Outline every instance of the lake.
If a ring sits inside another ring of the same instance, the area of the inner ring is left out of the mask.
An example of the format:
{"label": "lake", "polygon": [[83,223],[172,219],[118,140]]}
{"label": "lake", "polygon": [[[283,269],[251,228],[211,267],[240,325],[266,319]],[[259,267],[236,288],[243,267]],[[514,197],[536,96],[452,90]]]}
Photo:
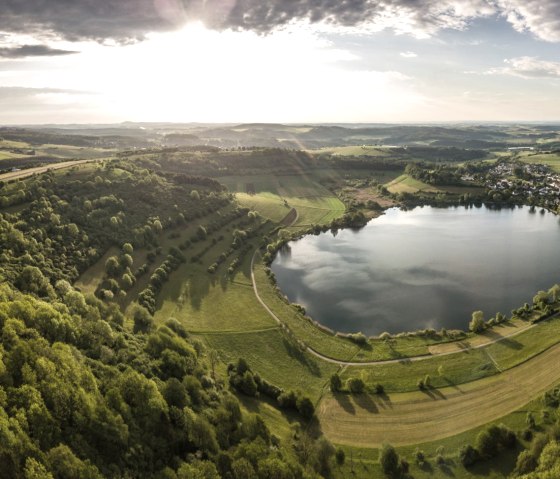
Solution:
{"label": "lake", "polygon": [[501,312],[509,316],[511,310],[531,301],[536,292],[560,282],[560,219],[551,213],[530,212],[529,207],[493,209],[486,206],[439,208],[424,206],[407,211],[391,208],[359,230],[348,229],[306,236],[290,243],[279,252],[272,265],[279,287],[291,302],[302,304],[313,319],[337,331],[346,332],[361,331],[368,335],[376,335],[386,331],[393,333],[428,328],[467,329],[473,310],[483,310],[486,320]]}

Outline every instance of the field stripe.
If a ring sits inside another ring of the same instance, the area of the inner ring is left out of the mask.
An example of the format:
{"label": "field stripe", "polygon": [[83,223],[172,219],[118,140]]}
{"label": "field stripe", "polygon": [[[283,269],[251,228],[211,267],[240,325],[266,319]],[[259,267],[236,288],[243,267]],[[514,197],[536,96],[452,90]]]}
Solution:
{"label": "field stripe", "polygon": [[377,447],[386,442],[399,446],[411,445],[441,439],[461,433],[499,419],[521,408],[560,382],[560,343],[534,358],[501,374],[469,383],[425,392],[401,393],[383,397],[365,394],[356,396],[340,395],[336,398],[331,394],[324,397],[319,406],[318,413],[323,432],[334,443],[363,447]]}

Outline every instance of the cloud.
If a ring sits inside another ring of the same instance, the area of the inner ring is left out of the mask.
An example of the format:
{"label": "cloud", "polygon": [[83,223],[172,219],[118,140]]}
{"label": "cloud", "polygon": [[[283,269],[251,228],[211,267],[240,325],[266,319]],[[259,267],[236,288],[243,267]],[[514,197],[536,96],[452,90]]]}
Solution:
{"label": "cloud", "polygon": [[485,73],[493,75],[498,74],[515,76],[528,79],[537,78],[560,78],[560,62],[557,62],[542,60],[535,57],[524,56],[505,60],[504,61],[507,66],[491,69]]}
{"label": "cloud", "polygon": [[70,89],[48,88],[32,88],[13,86],[0,86],[0,103],[8,101],[16,101],[36,99],[38,97],[61,95],[88,95],[91,93],[82,91]]}
{"label": "cloud", "polygon": [[499,6],[503,14],[516,30],[522,32],[529,31],[542,40],[553,42],[560,42],[560,7],[557,0],[499,0]]}
{"label": "cloud", "polygon": [[299,22],[354,28],[376,31],[387,29],[420,37],[429,36],[444,28],[466,29],[473,19],[502,14],[518,31],[528,31],[545,40],[560,41],[560,12],[556,0],[384,0],[264,0],[105,0],[101,1],[83,0],[3,0],[0,31],[16,33],[21,31],[56,35],[72,41],[84,39],[91,39],[103,42],[112,40],[123,43],[143,39],[148,33],[173,30],[191,21],[202,21],[206,26],[216,29],[248,30],[265,33]]}
{"label": "cloud", "polygon": [[16,47],[0,47],[0,58],[16,59],[30,57],[53,56],[68,55],[78,53],[75,51],[65,50],[52,48],[46,45],[23,45]]}
{"label": "cloud", "polygon": [[401,52],[400,55],[401,57],[408,58],[416,58],[418,55],[416,53],[409,51],[405,52]]}

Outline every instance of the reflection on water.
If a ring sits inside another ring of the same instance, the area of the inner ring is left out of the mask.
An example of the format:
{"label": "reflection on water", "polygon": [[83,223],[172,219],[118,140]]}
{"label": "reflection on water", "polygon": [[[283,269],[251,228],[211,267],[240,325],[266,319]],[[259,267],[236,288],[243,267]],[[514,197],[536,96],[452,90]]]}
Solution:
{"label": "reflection on water", "polygon": [[560,282],[560,227],[557,217],[551,214],[531,214],[528,207],[493,209],[483,206],[478,208],[461,207],[445,208],[419,207],[409,211],[391,209],[359,231],[343,229],[335,235],[329,232],[303,238],[289,244],[289,250],[280,252],[272,266],[280,288],[292,302],[303,304],[314,319],[336,330],[347,332],[362,331],[367,334],[378,334],[384,331],[397,332],[428,328],[466,329],[473,310],[482,309],[488,319],[498,312],[506,313],[530,300],[536,292]]}

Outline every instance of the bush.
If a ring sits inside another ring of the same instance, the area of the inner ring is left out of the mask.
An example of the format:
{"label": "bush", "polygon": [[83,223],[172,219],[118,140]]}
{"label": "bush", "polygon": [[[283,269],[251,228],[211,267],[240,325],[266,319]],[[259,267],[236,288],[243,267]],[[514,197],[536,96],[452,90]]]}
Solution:
{"label": "bush", "polygon": [[464,467],[469,467],[476,463],[479,459],[479,453],[475,448],[470,445],[463,445],[459,451],[459,459],[461,463]]}
{"label": "bush", "polygon": [[384,474],[390,477],[398,477],[400,474],[400,460],[399,456],[396,451],[391,445],[385,444],[382,448],[380,452],[379,460],[382,470]]}
{"label": "bush", "polygon": [[350,392],[358,394],[363,393],[365,388],[365,384],[363,380],[360,378],[349,378],[347,382],[347,386],[350,391]]}
{"label": "bush", "polygon": [[308,397],[301,396],[296,399],[296,407],[301,416],[306,419],[310,419],[313,417],[315,410],[314,404],[312,402]]}
{"label": "bush", "polygon": [[477,334],[480,333],[485,329],[486,325],[484,320],[483,313],[482,311],[476,311],[472,313],[472,318],[469,324],[469,330]]}
{"label": "bush", "polygon": [[342,382],[339,375],[335,372],[330,378],[330,388],[332,392],[339,392],[342,386]]}
{"label": "bush", "polygon": [[347,335],[349,336],[347,337],[355,343],[361,346],[365,346],[367,343],[367,338],[363,333],[360,332],[356,333]]}

